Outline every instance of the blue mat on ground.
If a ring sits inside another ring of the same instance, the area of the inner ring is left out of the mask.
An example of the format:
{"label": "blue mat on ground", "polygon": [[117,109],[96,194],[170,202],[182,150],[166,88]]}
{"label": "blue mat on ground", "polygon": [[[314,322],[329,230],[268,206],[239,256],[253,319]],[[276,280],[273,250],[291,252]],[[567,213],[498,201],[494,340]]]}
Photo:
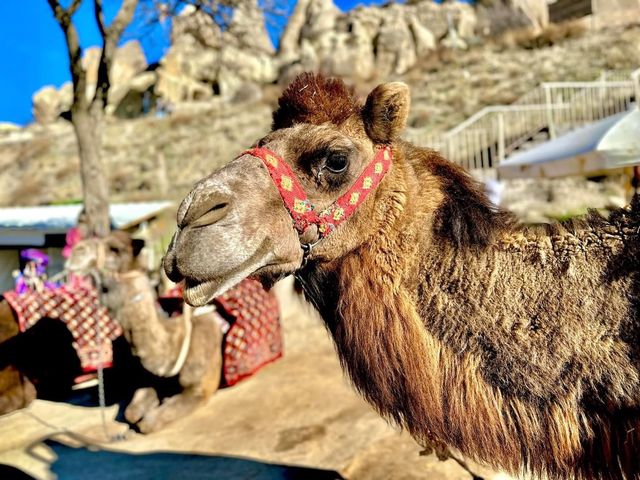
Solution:
{"label": "blue mat on ground", "polygon": [[57,458],[50,466],[51,472],[60,480],[142,480],[146,479],[161,480],[168,479],[263,480],[342,480],[342,476],[334,471],[298,466],[272,464],[245,458],[224,456],[169,452],[141,453],[130,453],[71,447],[55,441],[48,440],[44,442],[54,451]]}

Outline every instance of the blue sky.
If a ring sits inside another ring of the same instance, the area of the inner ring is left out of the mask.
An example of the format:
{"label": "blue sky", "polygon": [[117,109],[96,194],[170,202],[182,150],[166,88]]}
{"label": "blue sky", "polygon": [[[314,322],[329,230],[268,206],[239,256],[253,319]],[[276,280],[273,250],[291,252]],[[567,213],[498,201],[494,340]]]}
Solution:
{"label": "blue sky", "polygon": [[[59,86],[70,79],[65,41],[61,31],[54,19],[46,0],[0,0],[0,64],[2,71],[0,78],[0,120],[23,124],[32,121],[31,104],[32,94],[44,85],[52,85]],[[92,1],[84,0],[82,5],[73,18],[78,28],[82,46],[86,47],[99,44],[99,36],[93,17]],[[149,62],[157,61],[167,47],[168,27],[158,27],[142,38],[142,44]],[[339,0],[335,3],[344,11],[362,3],[382,3],[369,0]],[[108,20],[115,14],[121,0],[105,0],[105,13]],[[276,42],[279,35],[281,27],[270,26],[270,33]],[[125,35],[129,38],[134,38],[135,24]]]}

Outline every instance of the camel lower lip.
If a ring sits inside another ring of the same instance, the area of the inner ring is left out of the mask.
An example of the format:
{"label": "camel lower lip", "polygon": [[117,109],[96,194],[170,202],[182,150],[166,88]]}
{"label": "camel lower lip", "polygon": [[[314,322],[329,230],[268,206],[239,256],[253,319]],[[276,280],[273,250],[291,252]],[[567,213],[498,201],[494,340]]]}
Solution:
{"label": "camel lower lip", "polygon": [[208,304],[214,297],[218,286],[217,282],[211,281],[201,282],[197,282],[189,280],[186,280],[183,294],[187,303],[193,306],[202,306]]}

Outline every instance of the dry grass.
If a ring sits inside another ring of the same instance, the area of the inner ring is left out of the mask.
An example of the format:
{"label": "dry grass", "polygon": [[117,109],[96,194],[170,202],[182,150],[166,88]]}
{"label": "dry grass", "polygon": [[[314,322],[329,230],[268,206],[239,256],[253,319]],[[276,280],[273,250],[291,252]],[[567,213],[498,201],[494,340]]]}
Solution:
{"label": "dry grass", "polygon": [[55,171],[54,178],[58,181],[65,180],[70,177],[79,175],[79,164],[76,157],[74,160],[76,161],[59,162],[63,164],[59,169]]}
{"label": "dry grass", "polygon": [[46,187],[40,180],[32,176],[26,176],[21,181],[16,183],[16,188],[11,192],[10,196],[9,205],[18,205],[25,206],[41,204],[42,194]]}
{"label": "dry grass", "polygon": [[496,44],[508,48],[536,49],[550,47],[569,39],[582,37],[589,30],[583,19],[564,22],[559,24],[551,24],[540,33],[536,33],[530,28],[525,28],[507,32],[496,39]]}
{"label": "dry grass", "polygon": [[15,148],[15,158],[17,158],[19,162],[28,163],[31,159],[45,155],[50,153],[53,143],[49,137],[43,136],[36,136],[31,141],[18,143]]}

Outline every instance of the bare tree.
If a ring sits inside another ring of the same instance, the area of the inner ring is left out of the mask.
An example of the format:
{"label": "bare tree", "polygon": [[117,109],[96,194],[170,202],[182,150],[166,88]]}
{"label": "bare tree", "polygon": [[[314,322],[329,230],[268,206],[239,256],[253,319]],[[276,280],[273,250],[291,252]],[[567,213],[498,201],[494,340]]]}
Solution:
{"label": "bare tree", "polygon": [[[185,5],[191,5],[198,11],[206,13],[219,25],[224,28],[228,25],[234,8],[246,3],[256,4],[256,0],[122,0],[120,8],[109,26],[105,22],[103,11],[103,0],[92,0],[95,13],[95,20],[102,40],[102,52],[98,66],[96,90],[91,97],[87,97],[87,72],[82,63],[82,51],[77,30],[72,18],[84,0],[72,0],[67,8],[61,5],[59,0],[47,0],[57,22],[65,37],[73,86],[73,100],[71,108],[71,119],[77,139],[81,168],[81,174],[84,203],[91,235],[104,236],[109,232],[110,227],[108,203],[108,182],[101,156],[102,127],[111,83],[110,78],[111,70],[118,45],[126,28],[132,21],[136,13],[145,17],[147,26],[177,14]],[[265,0],[270,4],[275,0]]]}
{"label": "bare tree", "polygon": [[87,95],[87,72],[82,63],[82,52],[77,31],[72,19],[73,15],[81,5],[82,0],[73,0],[67,8],[62,7],[58,0],[48,0],[56,20],[64,34],[68,51],[70,71],[73,84],[73,100],[71,108],[71,118],[78,144],[84,202],[90,234],[100,236],[106,236],[110,229],[108,202],[108,182],[101,156],[101,144],[102,124],[110,86],[110,71],[119,42],[125,29],[131,22],[139,0],[124,0],[113,21],[107,26],[104,19],[102,0],[93,0],[96,21],[102,40],[102,52],[99,62],[95,92],[90,99]]}

